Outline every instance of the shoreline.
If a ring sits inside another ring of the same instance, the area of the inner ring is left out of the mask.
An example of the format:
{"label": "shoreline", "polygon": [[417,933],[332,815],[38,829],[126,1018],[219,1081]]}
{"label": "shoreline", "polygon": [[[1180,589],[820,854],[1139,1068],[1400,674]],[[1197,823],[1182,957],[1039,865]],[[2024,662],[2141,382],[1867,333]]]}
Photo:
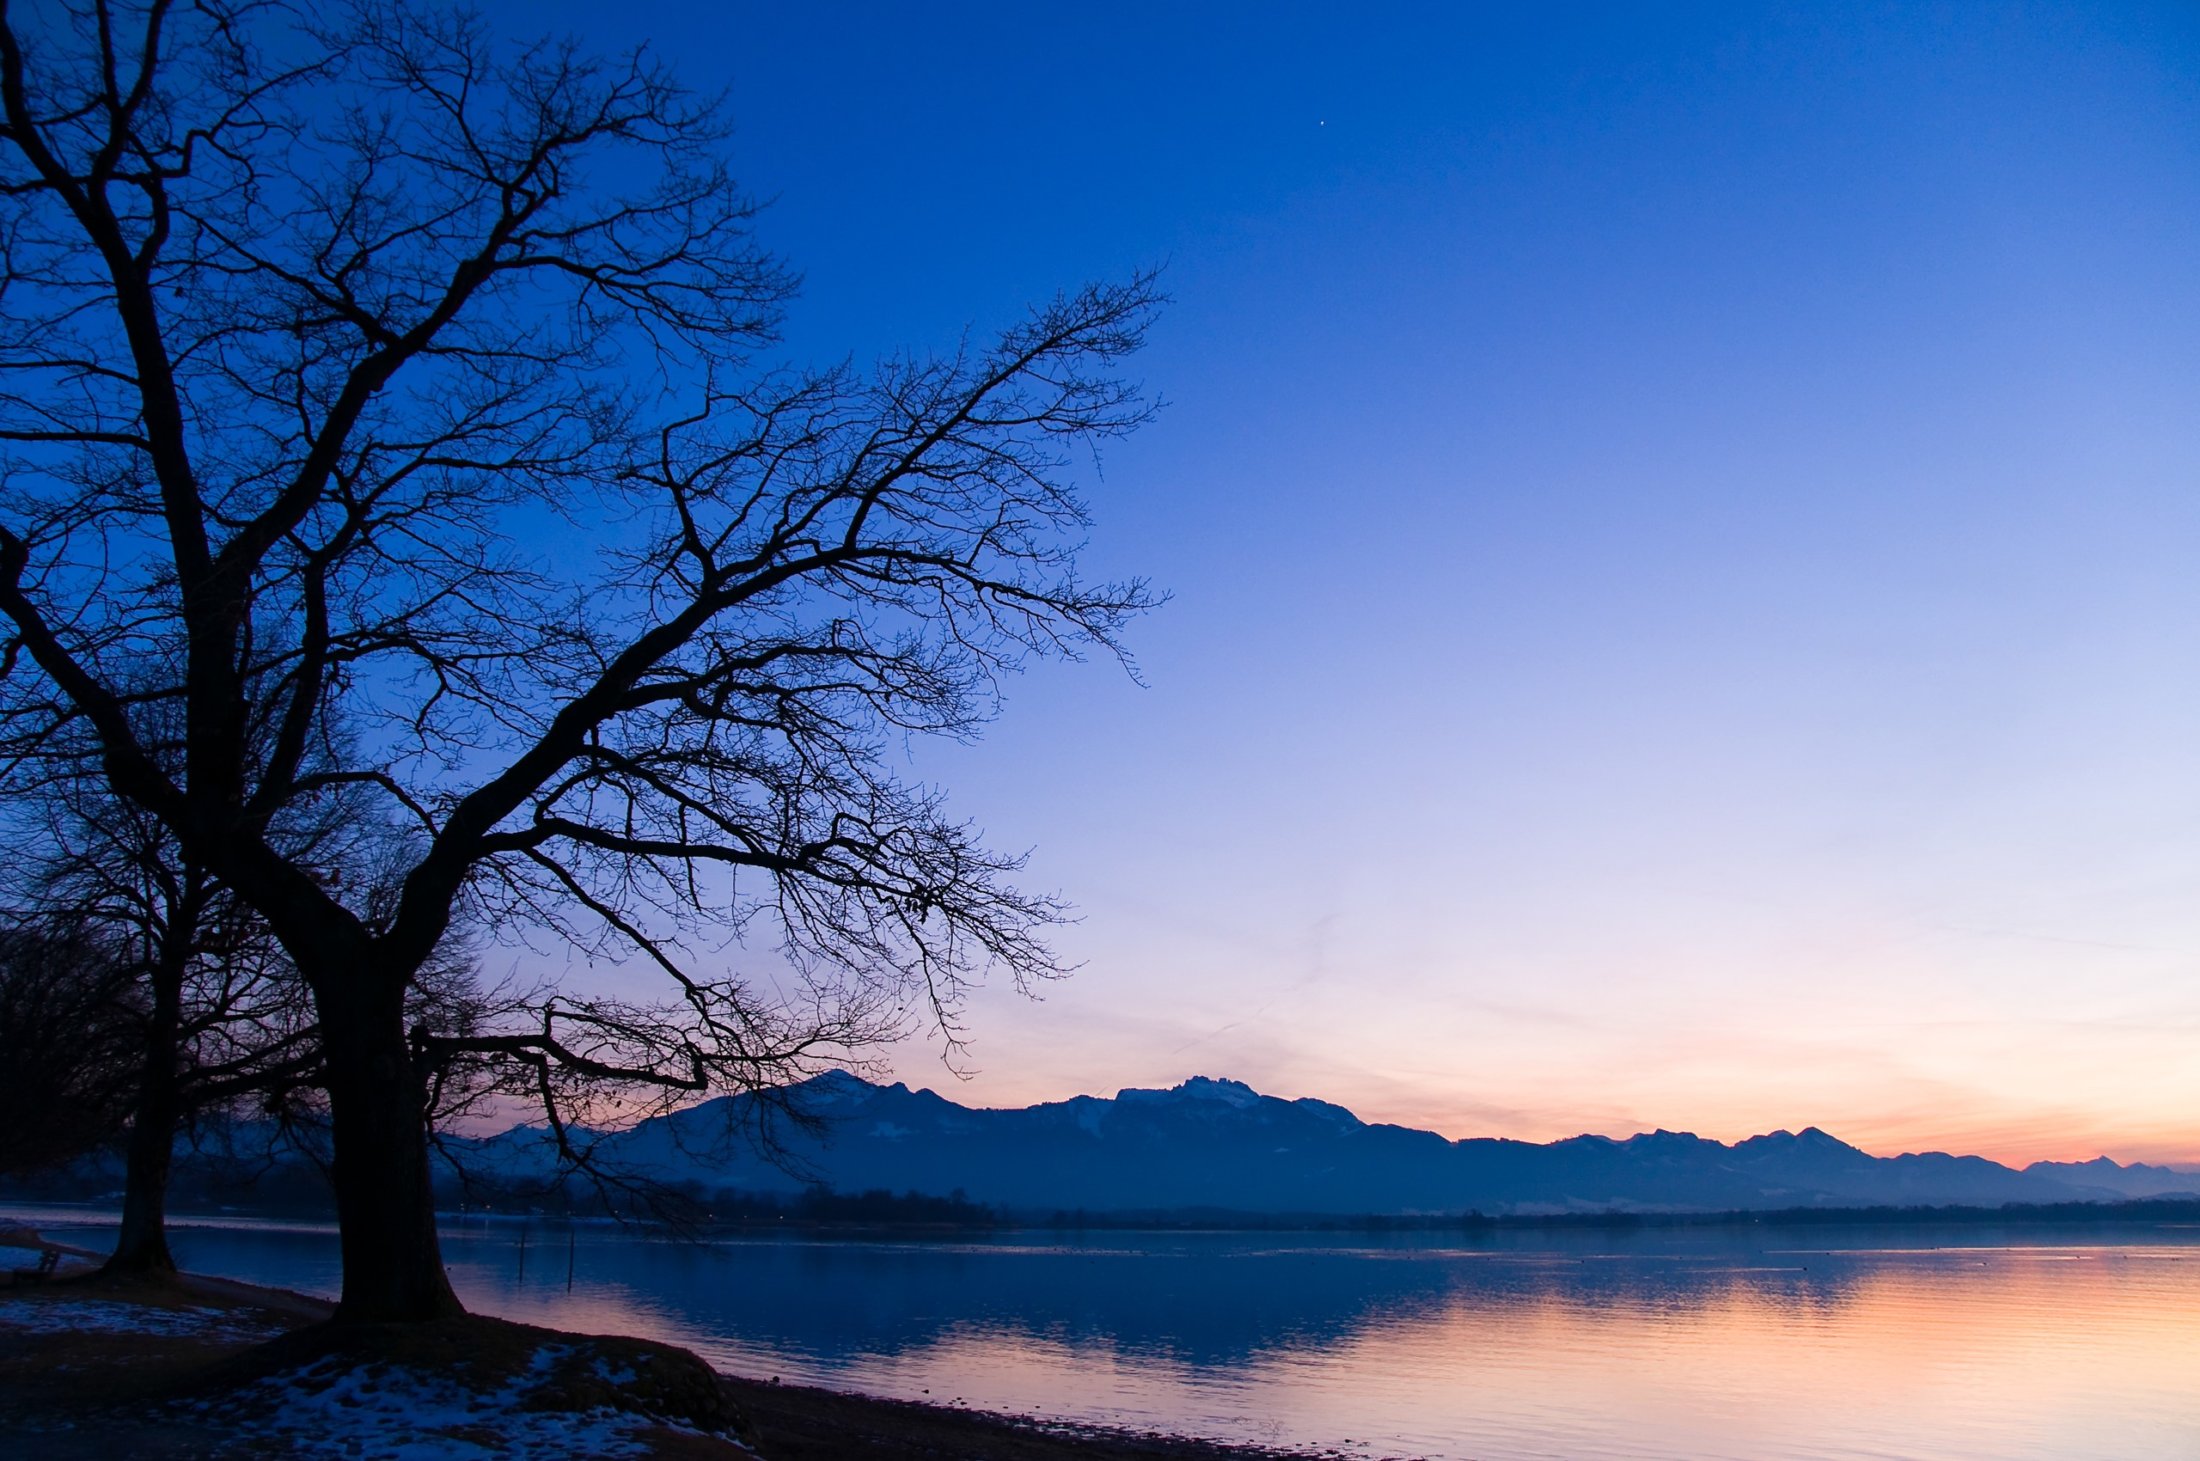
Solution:
{"label": "shoreline", "polygon": [[[48,1279],[0,1286],[0,1435],[36,1436],[39,1455],[62,1461],[130,1455],[135,1461],[333,1455],[361,1437],[323,1428],[293,1442],[240,1427],[230,1412],[241,1398],[302,1373],[358,1392],[316,1412],[336,1425],[402,1422],[403,1399],[361,1410],[359,1398],[393,1386],[393,1367],[443,1387],[437,1402],[448,1409],[453,1385],[482,1403],[509,1392],[512,1375],[542,1369],[542,1354],[571,1352],[589,1359],[578,1398],[551,1406],[530,1399],[521,1411],[548,1434],[515,1440],[518,1450],[488,1449],[479,1423],[457,1430],[460,1455],[595,1458],[610,1424],[629,1454],[665,1461],[709,1461],[746,1456],[772,1461],[1262,1461],[1344,1461],[1352,1452],[1212,1440],[862,1394],[727,1374],[677,1346],[623,1337],[585,1335],[475,1316],[421,1328],[391,1326],[380,1334],[326,1328],[334,1306],[308,1295],[201,1274],[156,1278],[102,1275],[84,1259],[99,1256],[20,1232],[0,1234],[11,1249],[30,1241],[82,1256]],[[660,1394],[644,1395],[653,1361],[659,1381],[670,1369],[686,1410],[667,1416]],[[729,1431],[689,1421],[698,1409],[739,1419]],[[696,1385],[716,1390],[698,1401]]]}
{"label": "shoreline", "polygon": [[[1547,1213],[1361,1215],[1269,1214],[1196,1210],[1086,1214],[1074,1222],[1023,1214],[984,1224],[802,1219],[719,1219],[676,1224],[632,1215],[486,1207],[436,1209],[438,1226],[458,1231],[471,1223],[644,1230],[708,1240],[799,1234],[805,1237],[904,1238],[917,1241],[980,1236],[1043,1235],[1058,1239],[1089,1235],[1235,1235],[1331,1237],[1341,1236],[1450,1238],[1572,1233],[1721,1231],[1758,1228],[1873,1228],[1900,1226],[2079,1228],[2200,1224],[2200,1196],[2159,1196],[2110,1201],[1921,1206],[1896,1205],[1654,1210],[1613,1208]],[[175,1211],[170,1226],[264,1226],[335,1231],[333,1210],[270,1205]],[[115,1205],[96,1199],[0,1196],[0,1214],[19,1213],[31,1220],[114,1219]]]}

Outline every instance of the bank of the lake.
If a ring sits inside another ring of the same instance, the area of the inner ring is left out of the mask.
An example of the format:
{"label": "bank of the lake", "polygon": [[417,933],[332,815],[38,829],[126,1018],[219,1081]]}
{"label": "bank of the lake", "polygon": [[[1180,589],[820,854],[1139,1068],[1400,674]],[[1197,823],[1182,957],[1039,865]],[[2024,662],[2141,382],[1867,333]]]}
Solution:
{"label": "bank of the lake", "polygon": [[[75,1248],[54,1277],[22,1279],[0,1292],[0,1451],[50,1461],[244,1461],[315,1461],[331,1455],[430,1454],[453,1461],[596,1461],[613,1455],[659,1461],[928,1461],[949,1456],[976,1461],[1303,1461],[1314,1455],[1155,1434],[1142,1435],[717,1374],[677,1347],[474,1318],[405,1332],[342,1333],[326,1325],[330,1306],[309,1296],[195,1274],[168,1280],[100,1275]],[[26,1234],[0,1235],[0,1256],[21,1265],[42,1246]]]}

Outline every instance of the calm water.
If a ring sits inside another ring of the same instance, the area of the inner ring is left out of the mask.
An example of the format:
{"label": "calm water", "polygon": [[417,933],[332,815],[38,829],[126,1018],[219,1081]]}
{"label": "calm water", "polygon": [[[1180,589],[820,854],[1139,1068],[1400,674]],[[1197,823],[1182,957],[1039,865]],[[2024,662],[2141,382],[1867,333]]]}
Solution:
{"label": "calm water", "polygon": [[[499,1222],[450,1228],[446,1249],[457,1288],[473,1307],[522,1320],[672,1338],[732,1371],[945,1402],[1229,1438],[1343,1446],[1354,1454],[1459,1458],[1732,1458],[1743,1461],[1837,1458],[2200,1459],[2200,1232],[2185,1230],[1772,1229],[1733,1234],[1516,1235],[1487,1245],[1295,1241],[1268,1236],[1111,1236],[1073,1243],[1030,1233],[971,1243],[740,1240],[702,1248],[583,1226],[570,1249],[563,1226]],[[177,1246],[186,1267],[310,1291],[334,1292],[334,1234],[319,1228],[237,1224],[184,1227]]]}

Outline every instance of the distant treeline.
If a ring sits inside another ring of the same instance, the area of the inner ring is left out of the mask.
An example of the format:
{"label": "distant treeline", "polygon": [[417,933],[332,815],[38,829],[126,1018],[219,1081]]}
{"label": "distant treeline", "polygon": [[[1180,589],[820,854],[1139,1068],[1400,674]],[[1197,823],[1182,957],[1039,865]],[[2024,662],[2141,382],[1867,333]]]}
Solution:
{"label": "distant treeline", "polygon": [[1769,1210],[1741,1209],[1705,1212],[1648,1212],[1609,1210],[1558,1213],[1484,1214],[1476,1209],[1462,1214],[1360,1215],[1261,1214],[1216,1210],[1129,1212],[1056,1211],[1036,1220],[1036,1225],[1061,1230],[1134,1230],[1386,1233],[1451,1233],[1507,1230],[1701,1228],[1760,1226],[1912,1225],[1921,1223],[2006,1224],[2200,1223],[2200,1198],[2155,1198],[2110,1202],[2014,1203],[1997,1206],[1937,1206],[1795,1207]]}
{"label": "distant treeline", "polygon": [[858,1193],[841,1193],[824,1186],[814,1186],[789,1197],[749,1194],[720,1193],[707,1207],[720,1222],[749,1223],[786,1220],[810,1224],[901,1227],[991,1228],[1008,1225],[1009,1219],[1001,1210],[972,1201],[959,1189],[942,1198],[912,1191],[896,1194],[881,1188]]}
{"label": "distant treeline", "polygon": [[[695,1228],[768,1226],[960,1229],[1001,1227],[1010,1221],[1004,1211],[970,1200],[960,1189],[943,1196],[878,1189],[845,1194],[820,1183],[793,1193],[767,1193],[707,1188],[699,1182],[593,1181],[573,1174],[548,1182],[511,1182],[475,1173],[464,1179],[447,1168],[437,1182],[438,1209],[448,1212],[627,1220]],[[185,1147],[176,1152],[169,1206],[179,1214],[221,1212],[328,1219],[336,1214],[333,1194],[323,1166],[296,1149],[244,1153]],[[0,1200],[112,1206],[121,1203],[122,1176],[118,1154],[101,1151],[72,1164],[25,1176],[0,1179]]]}
{"label": "distant treeline", "polygon": [[972,1201],[959,1189],[945,1196],[877,1189],[845,1194],[820,1183],[795,1193],[763,1193],[730,1189],[708,1189],[693,1180],[675,1185],[612,1185],[571,1177],[551,1186],[499,1186],[476,1181],[461,1189],[451,1186],[441,1207],[468,1212],[624,1219],[702,1229],[776,1226],[935,1229],[997,1228],[1010,1223],[1004,1211]]}
{"label": "distant treeline", "polygon": [[[2170,1197],[2108,1202],[2013,1203],[2000,1206],[1924,1206],[1800,1207],[1692,1212],[1599,1211],[1519,1214],[1272,1214],[1218,1209],[1017,1211],[972,1200],[960,1189],[944,1196],[879,1189],[843,1193],[821,1183],[787,1194],[710,1188],[700,1183],[612,1186],[572,1177],[548,1184],[503,1184],[477,1179],[461,1185],[454,1177],[439,1184],[439,1208],[454,1212],[620,1219],[702,1230],[797,1226],[818,1229],[911,1230],[1039,1228],[1061,1231],[1169,1231],[1460,1234],[1547,1230],[1601,1230],[1945,1224],[2061,1226],[2200,1223],[2200,1198]],[[178,1151],[171,1204],[178,1213],[222,1211],[327,1217],[335,1210],[326,1178],[319,1165],[293,1151],[284,1154]],[[100,1156],[41,1176],[0,1181],[0,1200],[109,1204],[120,1201],[119,1163]]]}
{"label": "distant treeline", "polygon": [[[292,1153],[281,1155],[178,1149],[168,1189],[168,1208],[175,1213],[234,1211],[273,1216],[333,1218],[336,1205],[323,1167]],[[0,1200],[119,1206],[124,1180],[118,1154],[98,1153],[79,1162],[41,1172],[0,1179]]]}
{"label": "distant treeline", "polygon": [[1674,1215],[1653,1220],[1670,1226],[1730,1226],[1750,1223],[1789,1226],[1942,1223],[2013,1223],[2030,1224],[2167,1223],[2200,1222],[2200,1198],[2152,1198],[2112,1202],[2010,1203],[1995,1207],[1967,1206],[1876,1206],[1856,1208],[1793,1208],[1768,1211],[1741,1210],[1702,1215]]}

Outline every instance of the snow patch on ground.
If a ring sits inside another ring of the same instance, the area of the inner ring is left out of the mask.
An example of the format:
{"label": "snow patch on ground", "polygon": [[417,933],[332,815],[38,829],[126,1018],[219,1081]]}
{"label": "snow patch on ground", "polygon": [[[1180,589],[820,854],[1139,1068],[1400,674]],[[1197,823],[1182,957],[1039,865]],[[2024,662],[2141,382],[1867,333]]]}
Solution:
{"label": "snow patch on ground", "polygon": [[371,1458],[377,1461],[577,1461],[650,1455],[651,1447],[636,1435],[647,1427],[696,1434],[691,1428],[604,1408],[587,1412],[531,1410],[526,1403],[571,1347],[545,1344],[536,1351],[527,1370],[496,1390],[475,1390],[434,1372],[383,1363],[360,1364],[332,1358],[265,1379],[210,1406],[235,1437],[296,1449],[297,1454]]}
{"label": "snow patch on ground", "polygon": [[31,1334],[100,1333],[182,1339],[253,1340],[270,1338],[280,1327],[230,1310],[210,1307],[168,1308],[105,1300],[39,1300],[0,1297],[0,1328]]}

